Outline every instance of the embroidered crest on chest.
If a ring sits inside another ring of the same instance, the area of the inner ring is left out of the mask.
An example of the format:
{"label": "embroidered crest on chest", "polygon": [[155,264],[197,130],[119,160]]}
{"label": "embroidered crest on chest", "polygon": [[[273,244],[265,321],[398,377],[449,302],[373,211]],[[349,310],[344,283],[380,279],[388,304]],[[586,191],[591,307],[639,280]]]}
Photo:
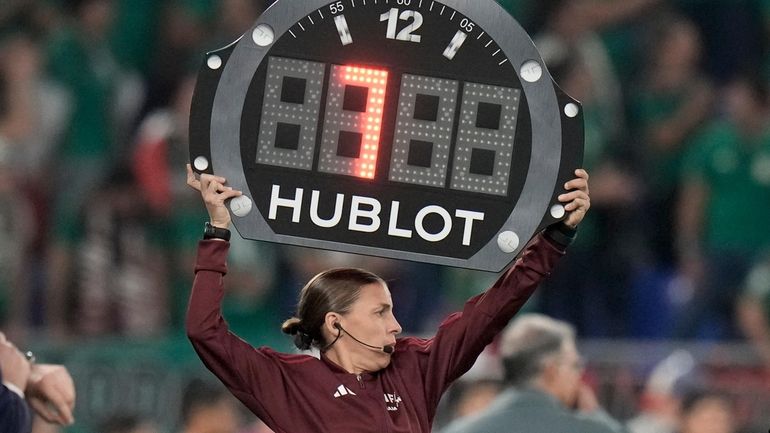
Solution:
{"label": "embroidered crest on chest", "polygon": [[386,403],[387,409],[389,411],[397,411],[399,408],[399,406],[402,402],[402,398],[396,393],[384,393],[384,399]]}

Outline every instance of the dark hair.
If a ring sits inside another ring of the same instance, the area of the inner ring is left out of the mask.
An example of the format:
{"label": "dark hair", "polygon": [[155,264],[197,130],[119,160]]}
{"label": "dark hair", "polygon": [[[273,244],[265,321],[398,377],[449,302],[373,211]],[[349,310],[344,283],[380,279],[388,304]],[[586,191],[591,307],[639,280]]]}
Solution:
{"label": "dark hair", "polygon": [[306,284],[301,291],[297,308],[297,315],[285,321],[280,329],[285,333],[294,336],[294,342],[297,348],[307,351],[312,346],[320,348],[326,345],[321,331],[327,313],[332,312],[343,314],[348,313],[352,305],[359,297],[361,287],[373,283],[385,284],[382,278],[368,271],[354,268],[336,268],[319,273]]}
{"label": "dark hair", "polygon": [[229,396],[228,391],[222,386],[218,384],[198,378],[194,378],[185,385],[182,397],[181,412],[181,419],[183,423],[187,423],[193,413],[202,407],[213,406]]}

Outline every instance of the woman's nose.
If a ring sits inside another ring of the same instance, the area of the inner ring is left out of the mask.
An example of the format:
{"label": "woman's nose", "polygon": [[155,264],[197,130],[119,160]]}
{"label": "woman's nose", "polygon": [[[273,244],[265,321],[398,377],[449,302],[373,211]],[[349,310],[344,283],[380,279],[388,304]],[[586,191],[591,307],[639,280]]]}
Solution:
{"label": "woman's nose", "polygon": [[402,327],[394,316],[393,318],[391,327],[390,332],[391,332],[397,335],[401,333],[402,331]]}

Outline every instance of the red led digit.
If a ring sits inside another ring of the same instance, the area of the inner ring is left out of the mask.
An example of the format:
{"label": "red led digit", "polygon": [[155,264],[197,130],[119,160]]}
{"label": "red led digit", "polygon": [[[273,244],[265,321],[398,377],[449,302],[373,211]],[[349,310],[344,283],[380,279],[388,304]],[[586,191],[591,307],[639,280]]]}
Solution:
{"label": "red led digit", "polygon": [[376,170],[388,72],[383,70],[350,65],[346,66],[333,65],[327,101],[321,159],[319,163],[319,170],[332,173],[343,174],[370,179],[374,179]]}
{"label": "red led digit", "polygon": [[366,115],[362,116],[361,130],[363,134],[360,156],[356,164],[355,171],[356,176],[370,179],[374,178],[379,146],[380,129],[383,115],[384,99],[388,71],[352,66],[346,66],[343,83],[358,86],[369,88],[368,99],[366,105]]}

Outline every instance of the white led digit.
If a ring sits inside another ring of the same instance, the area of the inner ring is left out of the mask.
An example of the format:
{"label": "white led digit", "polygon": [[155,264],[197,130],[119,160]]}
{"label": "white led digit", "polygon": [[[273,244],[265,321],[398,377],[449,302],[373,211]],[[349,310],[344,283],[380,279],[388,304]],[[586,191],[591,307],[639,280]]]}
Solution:
{"label": "white led digit", "polygon": [[457,81],[415,75],[403,74],[398,105],[398,110],[389,175],[389,180],[396,182],[417,184],[438,187],[445,187],[457,97],[459,86]]}
{"label": "white led digit", "polygon": [[467,38],[467,34],[459,29],[448,45],[443,54],[447,59],[452,60],[455,56]]}
{"label": "white led digit", "polygon": [[315,152],[316,135],[325,70],[325,65],[321,63],[277,57],[270,57],[265,87],[256,162],[269,165],[311,170]]}
{"label": "white led digit", "polygon": [[463,92],[462,106],[453,167],[450,185],[452,189],[503,196],[508,195],[508,189],[521,90],[513,88],[473,83],[466,83]]}
{"label": "white led digit", "polygon": [[335,24],[339,34],[342,45],[350,45],[353,41],[347,22],[344,15],[339,15],[334,18]]}
{"label": "white led digit", "polygon": [[376,171],[386,86],[388,77],[388,71],[362,67],[332,65],[329,83],[318,170],[324,172],[373,179]]}

